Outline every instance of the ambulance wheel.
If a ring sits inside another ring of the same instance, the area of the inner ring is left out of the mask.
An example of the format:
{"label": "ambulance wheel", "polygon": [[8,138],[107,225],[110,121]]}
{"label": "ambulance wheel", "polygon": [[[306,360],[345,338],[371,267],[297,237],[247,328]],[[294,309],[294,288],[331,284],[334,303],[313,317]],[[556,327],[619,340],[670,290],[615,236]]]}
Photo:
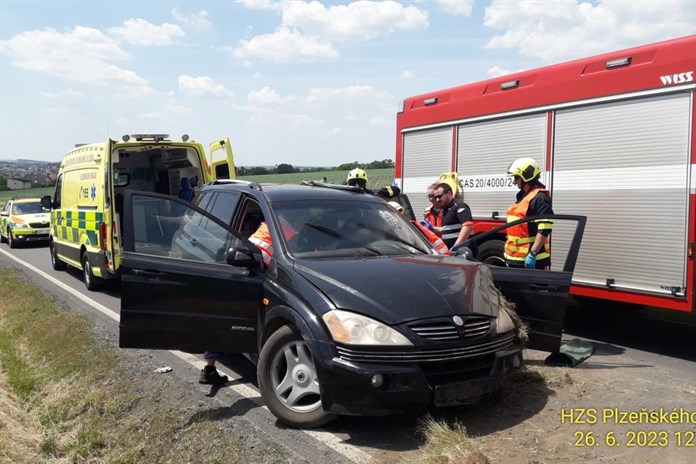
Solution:
{"label": "ambulance wheel", "polygon": [[14,238],[13,239],[13,235],[12,231],[8,231],[8,244],[10,248],[16,248],[18,244]]}
{"label": "ambulance wheel", "polygon": [[98,290],[102,287],[103,283],[103,279],[94,275],[86,251],[82,256],[83,277],[86,287],[89,291],[93,291]]}
{"label": "ambulance wheel", "polygon": [[483,243],[479,246],[477,260],[486,264],[496,266],[507,267],[504,255],[504,247],[505,243],[501,240],[490,240]]}
{"label": "ambulance wheel", "polygon": [[313,428],[322,426],[334,419],[335,415],[325,412],[322,407],[319,378],[312,353],[300,334],[295,332],[288,326],[283,326],[273,333],[265,343],[259,355],[258,378],[259,389],[266,405],[281,422],[297,428]]}
{"label": "ambulance wheel", "polygon": [[65,262],[61,261],[57,255],[57,252],[53,241],[51,241],[49,245],[50,256],[51,260],[52,268],[55,270],[60,271],[65,270],[67,266]]}

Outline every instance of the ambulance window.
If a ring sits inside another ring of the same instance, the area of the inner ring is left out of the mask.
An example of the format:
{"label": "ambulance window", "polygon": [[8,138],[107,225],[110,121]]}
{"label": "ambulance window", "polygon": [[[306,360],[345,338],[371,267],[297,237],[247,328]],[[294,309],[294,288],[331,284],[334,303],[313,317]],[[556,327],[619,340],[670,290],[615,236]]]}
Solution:
{"label": "ambulance window", "polygon": [[61,197],[63,174],[60,174],[57,180],[53,204],[54,202],[53,208],[58,210],[61,206]]}

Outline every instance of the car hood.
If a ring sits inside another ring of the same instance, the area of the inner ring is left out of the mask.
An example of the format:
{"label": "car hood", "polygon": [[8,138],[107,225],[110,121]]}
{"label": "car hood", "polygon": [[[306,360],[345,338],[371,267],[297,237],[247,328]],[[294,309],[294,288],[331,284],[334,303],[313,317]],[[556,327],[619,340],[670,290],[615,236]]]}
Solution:
{"label": "car hood", "polygon": [[33,213],[31,214],[14,215],[10,217],[10,220],[15,223],[44,223],[48,224],[50,220],[50,213]]}
{"label": "car hood", "polygon": [[294,263],[295,270],[331,299],[337,308],[364,314],[391,325],[427,318],[475,313],[497,317],[499,305],[498,292],[495,288],[490,272],[485,265],[465,261],[460,258],[423,255],[414,257],[380,257],[360,259],[312,260],[299,260]]}

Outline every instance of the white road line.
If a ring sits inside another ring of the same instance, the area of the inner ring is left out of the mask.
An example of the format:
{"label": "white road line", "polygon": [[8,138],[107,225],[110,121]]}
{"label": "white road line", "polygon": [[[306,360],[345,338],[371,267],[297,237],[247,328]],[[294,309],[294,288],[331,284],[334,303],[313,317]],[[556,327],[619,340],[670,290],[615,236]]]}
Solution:
{"label": "white road line", "polygon": [[[371,456],[358,448],[344,443],[342,439],[334,434],[318,429],[316,430],[302,430],[308,435],[321,442],[346,458],[356,463],[367,463],[371,461]],[[115,321],[119,322],[119,314],[85,295],[34,266],[16,257],[7,251],[0,249],[1,253],[76,297],[82,301]],[[228,387],[244,398],[249,399],[261,407],[268,411],[267,407],[258,399],[260,395],[257,391],[244,384],[236,384]],[[199,370],[203,368],[204,362],[199,358],[191,354],[178,351],[170,350],[171,353]],[[240,378],[227,369],[223,369],[218,364],[218,369],[234,380]]]}

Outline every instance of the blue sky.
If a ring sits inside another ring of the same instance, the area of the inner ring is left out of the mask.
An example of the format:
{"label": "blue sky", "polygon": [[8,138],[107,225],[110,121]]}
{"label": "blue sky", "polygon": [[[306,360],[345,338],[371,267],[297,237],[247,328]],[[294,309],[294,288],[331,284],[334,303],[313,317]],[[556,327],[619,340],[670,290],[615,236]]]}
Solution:
{"label": "blue sky", "polygon": [[366,162],[394,157],[395,117],[399,101],[407,97],[525,69],[696,33],[696,0],[686,1],[527,1],[356,1],[352,2],[190,1],[0,1],[0,108],[0,159],[26,158],[56,162],[74,144],[116,139],[127,133],[166,133],[177,139],[184,133],[204,143],[229,135],[238,165],[332,166],[353,161]]}

